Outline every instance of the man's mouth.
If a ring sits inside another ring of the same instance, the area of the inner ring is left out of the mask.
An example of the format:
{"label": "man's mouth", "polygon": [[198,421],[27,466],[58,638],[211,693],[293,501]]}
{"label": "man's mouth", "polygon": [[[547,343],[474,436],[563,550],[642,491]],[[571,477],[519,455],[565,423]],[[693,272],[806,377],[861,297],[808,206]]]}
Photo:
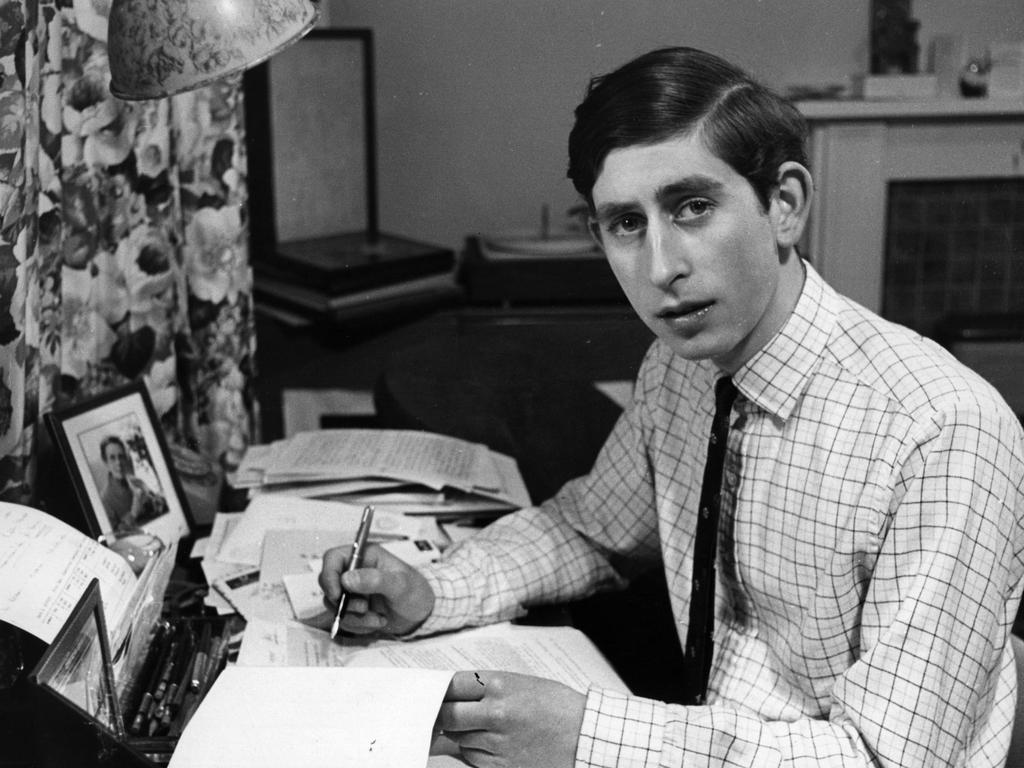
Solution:
{"label": "man's mouth", "polygon": [[662,320],[687,322],[699,320],[705,316],[715,302],[686,302],[676,305],[663,308],[657,312],[657,317]]}

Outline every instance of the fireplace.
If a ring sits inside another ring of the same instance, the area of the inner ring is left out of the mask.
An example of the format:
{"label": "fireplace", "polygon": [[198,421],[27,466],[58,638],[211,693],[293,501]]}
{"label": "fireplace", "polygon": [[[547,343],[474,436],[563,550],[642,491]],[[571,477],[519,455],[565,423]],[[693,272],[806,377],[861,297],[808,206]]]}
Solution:
{"label": "fireplace", "polygon": [[929,336],[936,336],[952,315],[1008,315],[1024,311],[1024,178],[929,180],[925,181],[896,181],[889,184],[884,254],[881,310],[885,317]]}

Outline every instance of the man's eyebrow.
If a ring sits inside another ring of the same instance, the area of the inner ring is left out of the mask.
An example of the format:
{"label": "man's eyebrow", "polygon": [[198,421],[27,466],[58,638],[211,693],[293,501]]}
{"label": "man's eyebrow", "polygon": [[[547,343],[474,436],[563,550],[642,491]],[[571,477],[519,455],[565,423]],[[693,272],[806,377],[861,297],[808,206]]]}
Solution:
{"label": "man's eyebrow", "polygon": [[667,200],[675,200],[682,196],[703,196],[718,197],[722,195],[726,187],[719,179],[699,174],[686,177],[661,187],[656,194],[658,201],[663,204]]}
{"label": "man's eyebrow", "polygon": [[594,218],[603,221],[614,218],[621,214],[628,213],[636,210],[635,204],[623,202],[609,202],[601,205],[596,208]]}
{"label": "man's eyebrow", "polygon": [[[656,199],[663,205],[674,201],[681,197],[690,196],[701,196],[718,197],[724,193],[725,185],[716,178],[700,174],[695,174],[667,184],[657,190]],[[636,211],[636,204],[632,202],[616,202],[612,201],[598,206],[595,212],[595,218],[599,220],[606,220],[621,214]]]}

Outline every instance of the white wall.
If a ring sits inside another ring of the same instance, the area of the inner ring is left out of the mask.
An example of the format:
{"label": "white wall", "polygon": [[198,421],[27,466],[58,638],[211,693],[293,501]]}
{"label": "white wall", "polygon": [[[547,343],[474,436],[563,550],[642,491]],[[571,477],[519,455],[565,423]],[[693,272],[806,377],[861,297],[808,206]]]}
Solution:
{"label": "white wall", "polygon": [[[658,46],[684,44],[708,49],[744,66],[772,86],[843,81],[866,68],[868,59],[868,0],[323,0],[327,25],[338,27],[369,27],[375,33],[380,211],[382,230],[460,249],[466,234],[539,226],[541,204],[550,204],[552,224],[557,226],[577,197],[565,176],[567,136],[575,108],[590,76],[606,72],[641,52]],[[991,40],[1024,40],[1024,4],[1019,0],[916,0],[913,14],[923,22],[919,41],[924,49],[934,33],[964,33],[972,47],[982,49]]]}

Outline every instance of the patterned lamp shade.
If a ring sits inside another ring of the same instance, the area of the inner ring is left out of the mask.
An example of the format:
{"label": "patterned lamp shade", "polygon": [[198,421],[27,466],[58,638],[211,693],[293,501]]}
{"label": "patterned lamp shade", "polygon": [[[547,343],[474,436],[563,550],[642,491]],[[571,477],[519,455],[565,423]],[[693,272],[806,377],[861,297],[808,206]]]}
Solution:
{"label": "patterned lamp shade", "polygon": [[300,38],[316,24],[320,14],[319,0],[114,0],[109,13],[108,46],[111,75],[110,91],[116,97],[128,100],[155,99],[200,87],[258,64]]}

